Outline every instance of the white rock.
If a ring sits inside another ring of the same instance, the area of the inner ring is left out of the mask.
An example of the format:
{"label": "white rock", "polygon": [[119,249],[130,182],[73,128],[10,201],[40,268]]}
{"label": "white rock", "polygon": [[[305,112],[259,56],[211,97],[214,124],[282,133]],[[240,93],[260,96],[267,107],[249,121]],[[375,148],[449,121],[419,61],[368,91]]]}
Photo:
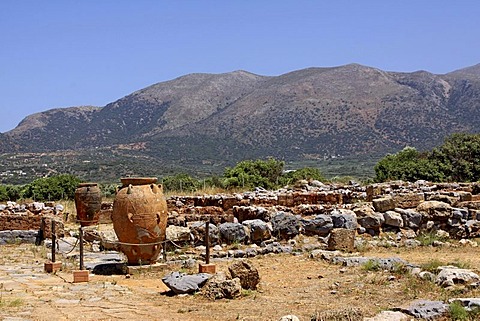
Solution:
{"label": "white rock", "polygon": [[300,321],[300,320],[297,316],[293,315],[286,315],[282,317],[278,320],[281,321]]}
{"label": "white rock", "polygon": [[443,266],[438,268],[440,271],[436,278],[435,283],[441,286],[445,287],[450,286],[454,284],[467,284],[479,281],[480,277],[475,273],[470,270],[466,269],[461,269],[457,267],[453,266]]}
{"label": "white rock", "polygon": [[371,318],[364,318],[364,321],[404,321],[411,320],[409,316],[401,312],[395,311],[383,311]]}

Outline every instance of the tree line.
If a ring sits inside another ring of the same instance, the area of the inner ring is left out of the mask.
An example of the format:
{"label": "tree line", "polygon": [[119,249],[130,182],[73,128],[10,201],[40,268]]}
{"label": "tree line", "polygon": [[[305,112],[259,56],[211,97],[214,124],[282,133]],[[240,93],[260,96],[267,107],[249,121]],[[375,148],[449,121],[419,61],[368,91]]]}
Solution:
{"label": "tree line", "polygon": [[391,180],[402,180],[407,181],[426,180],[434,182],[475,182],[480,180],[480,134],[455,133],[446,138],[443,144],[429,151],[420,152],[412,147],[406,147],[401,151],[395,154],[387,155],[378,162],[375,166],[376,181],[381,182]]}
{"label": "tree line", "polygon": [[[300,179],[308,179],[325,180],[319,169],[307,167],[294,171],[284,171],[285,162],[271,158],[266,160],[249,160],[241,161],[233,167],[227,167],[222,176],[215,176],[199,179],[184,173],[162,177],[159,181],[167,192],[194,192],[206,188],[233,189],[237,188],[244,189],[251,189],[257,187],[262,187],[266,189],[272,189],[291,184]],[[55,176],[37,179],[27,185],[0,185],[0,201],[16,201],[22,199],[30,199],[36,201],[40,201],[74,199],[75,191],[81,181],[78,177],[68,174],[63,174]],[[99,184],[104,196],[108,198],[114,196],[119,184]]]}
{"label": "tree line", "polygon": [[[475,182],[480,180],[480,134],[455,133],[446,138],[443,144],[429,151],[420,152],[412,147],[406,147],[398,153],[387,155],[378,161],[374,168],[376,176],[373,180],[380,182],[391,180],[402,180],[407,181],[426,180],[434,182]],[[285,171],[285,162],[272,158],[265,160],[245,160],[238,163],[233,167],[225,168],[223,175],[198,179],[188,174],[182,173],[170,176],[161,177],[159,182],[163,184],[165,192],[185,192],[189,193],[208,188],[216,188],[228,190],[235,189],[251,190],[256,187],[261,187],[267,189],[273,189],[292,184],[301,179],[326,181],[319,168],[306,167],[293,171]],[[28,199],[42,201],[69,199],[73,199],[75,191],[81,181],[78,177],[68,174],[63,174],[55,176],[37,179],[27,185],[0,185],[0,201],[16,201],[22,199]],[[114,197],[119,184],[99,184],[105,197]]]}

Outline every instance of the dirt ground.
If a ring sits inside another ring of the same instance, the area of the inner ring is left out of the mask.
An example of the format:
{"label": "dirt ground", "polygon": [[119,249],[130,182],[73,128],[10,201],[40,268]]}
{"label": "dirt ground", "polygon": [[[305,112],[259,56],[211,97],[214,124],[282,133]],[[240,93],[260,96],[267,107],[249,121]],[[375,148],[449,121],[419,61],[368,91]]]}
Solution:
{"label": "dirt ground", "polygon": [[[239,299],[210,301],[199,293],[194,295],[172,296],[165,295],[167,288],[160,279],[171,270],[180,270],[181,266],[171,266],[159,272],[144,271],[134,274],[130,277],[91,275],[89,283],[73,283],[72,271],[67,269],[53,274],[44,274],[45,249],[28,244],[0,246],[0,317],[4,320],[201,320],[277,320],[284,315],[293,314],[304,320],[310,320],[313,315],[327,311],[338,311],[354,308],[362,312],[366,316],[372,316],[380,311],[407,304],[415,299],[445,300],[455,297],[480,297],[480,290],[465,290],[461,288],[446,290],[407,274],[382,271],[368,271],[361,267],[344,267],[309,258],[308,252],[297,255],[280,254],[260,256],[248,260],[259,270],[261,281],[257,291],[245,291]],[[379,248],[360,253],[364,256],[375,257],[399,257],[415,264],[424,264],[436,260],[446,263],[457,263],[480,273],[480,247],[439,247],[420,247],[415,249],[395,248]],[[218,272],[227,272],[232,261],[216,262]]]}

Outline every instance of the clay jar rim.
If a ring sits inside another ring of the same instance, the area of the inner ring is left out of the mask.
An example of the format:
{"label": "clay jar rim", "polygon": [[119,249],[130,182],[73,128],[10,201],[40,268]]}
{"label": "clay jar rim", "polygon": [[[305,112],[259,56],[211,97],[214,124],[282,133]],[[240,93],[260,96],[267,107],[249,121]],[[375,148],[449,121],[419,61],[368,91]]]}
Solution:
{"label": "clay jar rim", "polygon": [[85,187],[98,186],[98,183],[88,182],[84,183],[80,183],[79,182],[78,187]]}
{"label": "clay jar rim", "polygon": [[158,179],[155,177],[128,177],[126,178],[122,178],[120,179],[122,183],[123,187],[130,185],[145,185],[152,184],[156,183]]}

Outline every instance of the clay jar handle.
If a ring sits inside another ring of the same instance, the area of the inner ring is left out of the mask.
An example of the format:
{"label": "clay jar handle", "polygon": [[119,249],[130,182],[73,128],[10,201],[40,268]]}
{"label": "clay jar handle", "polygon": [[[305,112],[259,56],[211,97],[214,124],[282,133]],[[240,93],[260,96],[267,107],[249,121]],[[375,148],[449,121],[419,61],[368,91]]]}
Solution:
{"label": "clay jar handle", "polygon": [[160,224],[161,220],[161,216],[160,213],[157,212],[156,215],[157,221],[157,225]]}
{"label": "clay jar handle", "polygon": [[160,191],[160,190],[157,185],[153,184],[151,184],[150,187],[152,191],[154,194],[158,194]]}
{"label": "clay jar handle", "polygon": [[128,213],[127,216],[128,220],[132,223],[134,223],[133,218],[134,214],[132,213]]}

